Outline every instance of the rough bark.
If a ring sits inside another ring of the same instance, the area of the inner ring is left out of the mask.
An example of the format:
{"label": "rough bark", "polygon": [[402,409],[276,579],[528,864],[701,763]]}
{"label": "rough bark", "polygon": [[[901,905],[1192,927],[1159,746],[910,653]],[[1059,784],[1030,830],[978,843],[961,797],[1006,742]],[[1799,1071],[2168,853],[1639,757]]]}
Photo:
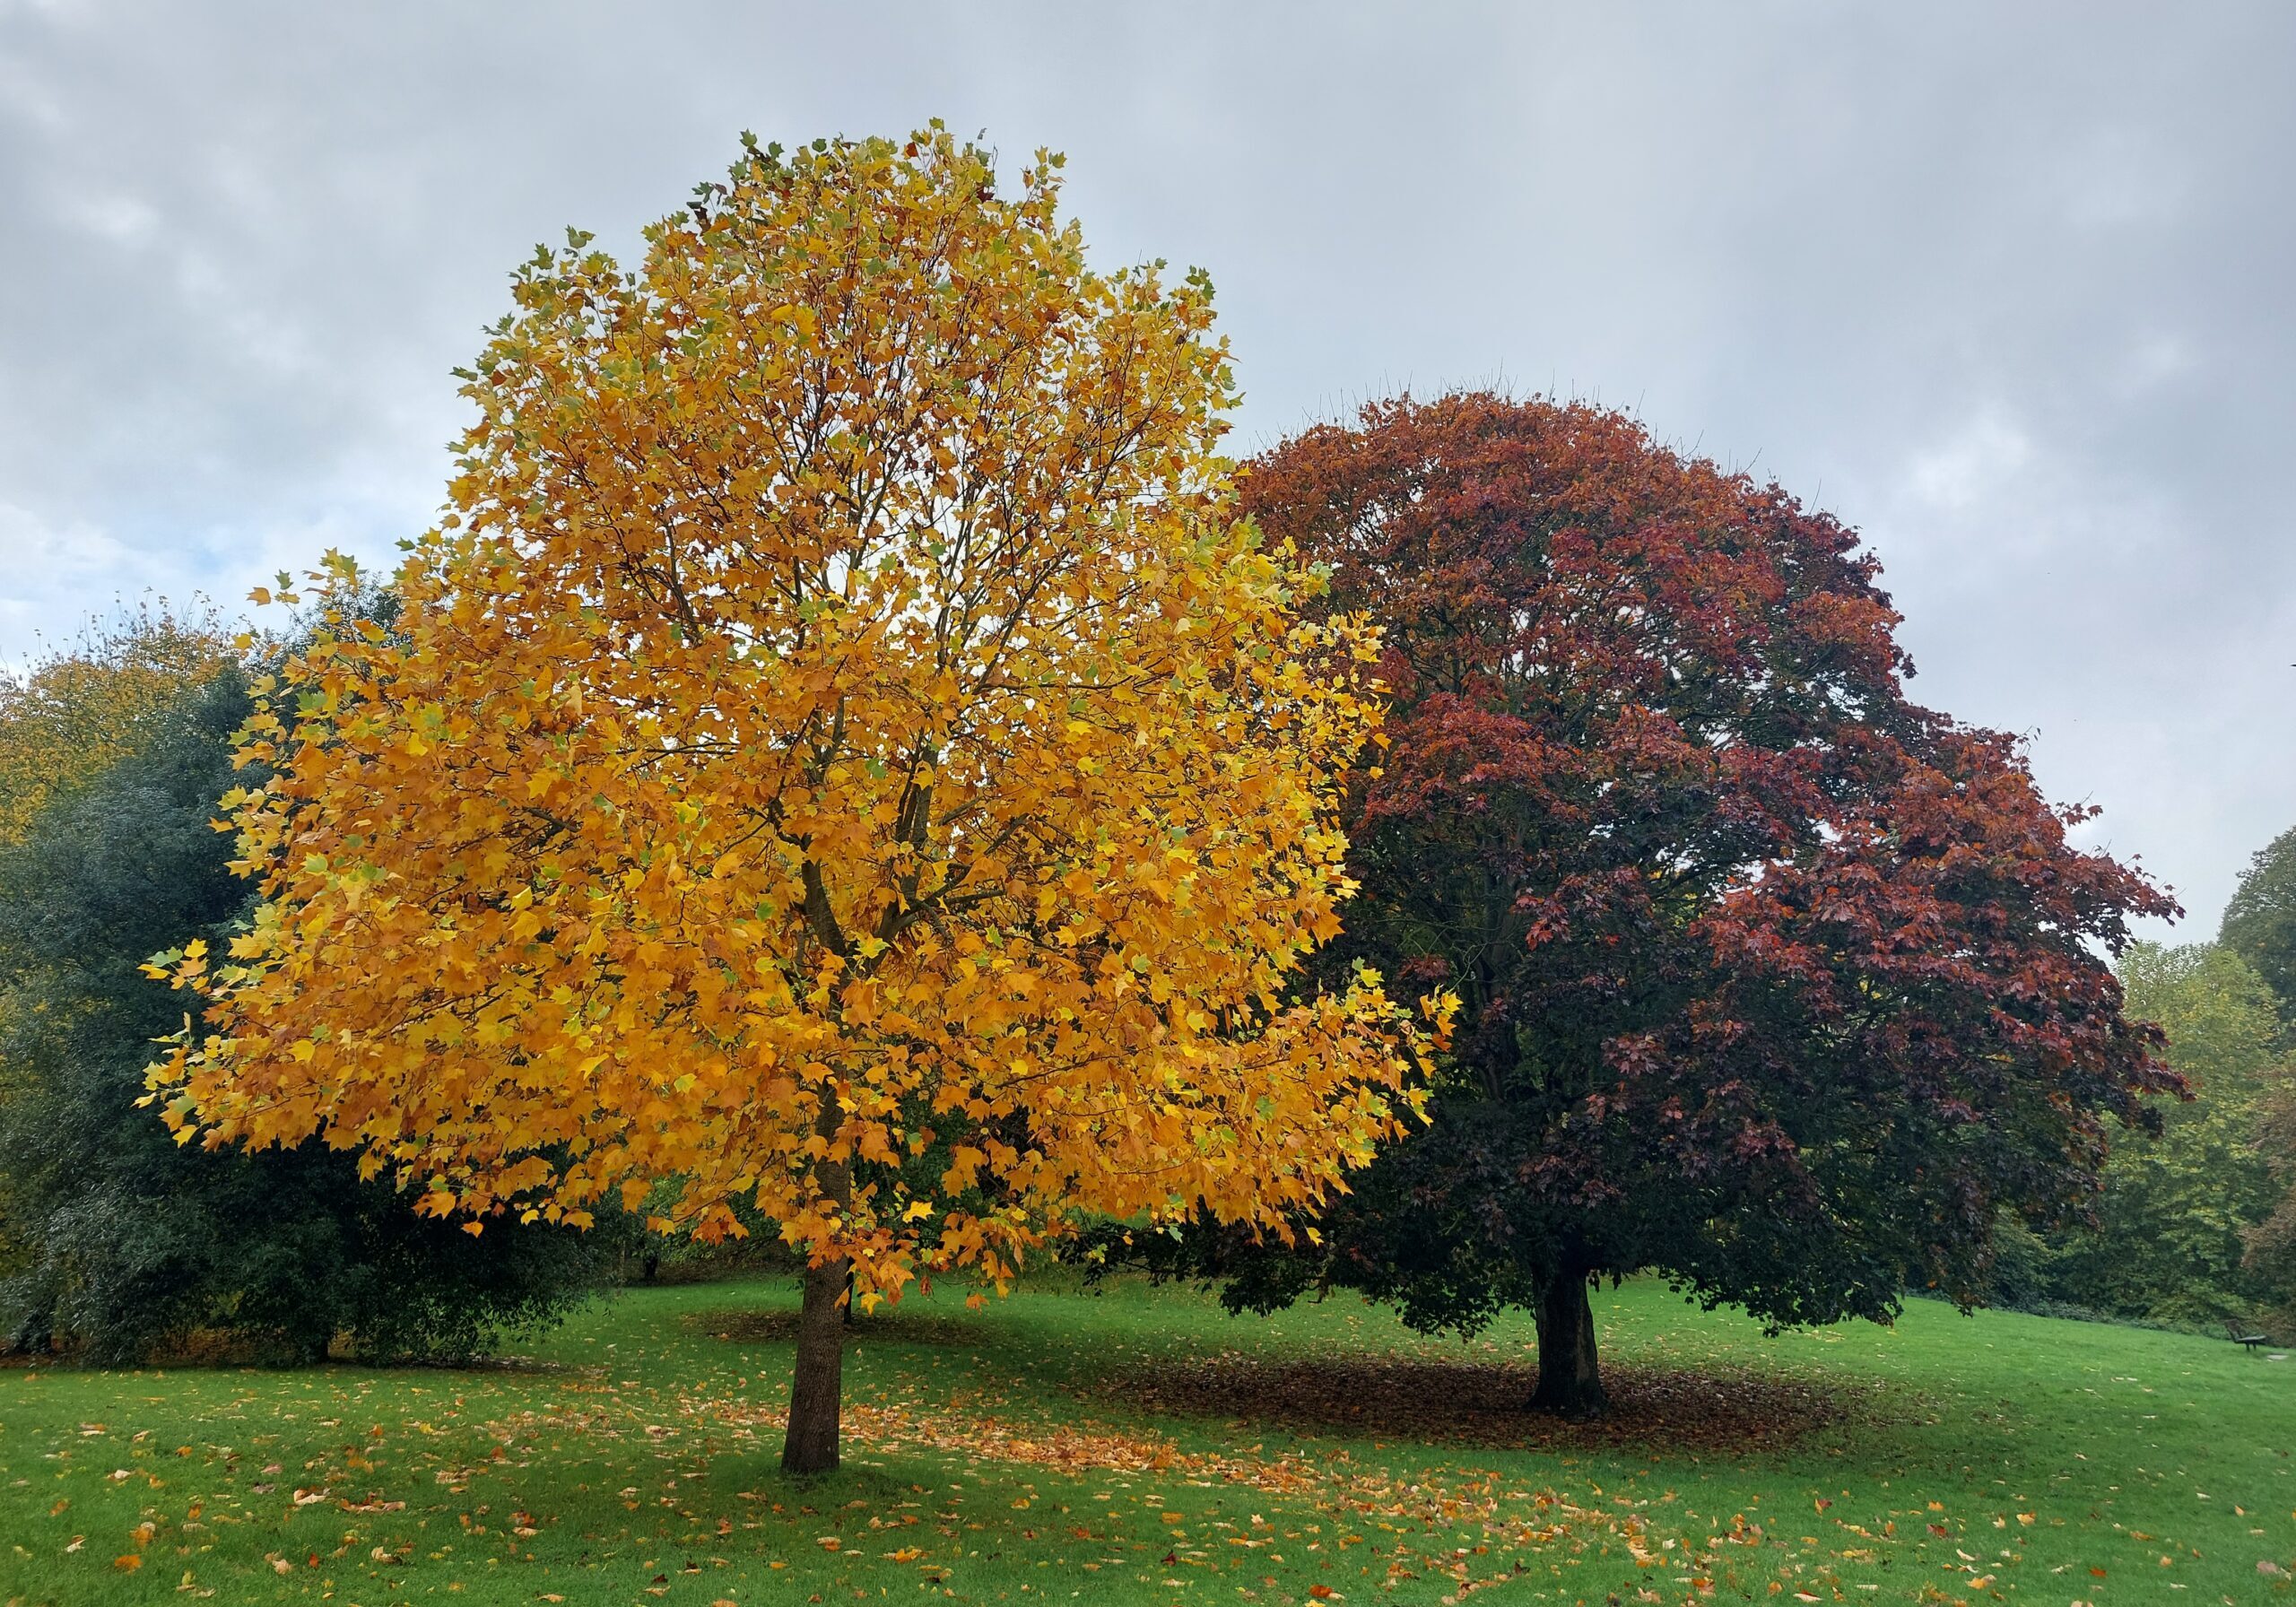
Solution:
{"label": "rough bark", "polygon": [[[849,1302],[851,1264],[845,1256],[809,1265],[804,1279],[788,1418],[781,1466],[789,1474],[815,1474],[834,1470],[839,1464],[842,1354]],[[841,1209],[850,1198],[850,1173],[848,1162],[823,1160],[815,1172],[824,1197]],[[836,1139],[839,1112],[834,1102],[824,1099],[814,1129],[826,1144]]]}
{"label": "rough bark", "polygon": [[788,1473],[823,1473],[839,1466],[842,1356],[848,1264],[842,1258],[807,1269],[797,1329],[796,1364],[781,1467]]}
{"label": "rough bark", "polygon": [[1575,1420],[1599,1415],[1609,1404],[1600,1379],[1587,1269],[1566,1264],[1549,1276],[1540,1291],[1536,1321],[1539,1359],[1538,1379],[1532,1402],[1533,1409]]}

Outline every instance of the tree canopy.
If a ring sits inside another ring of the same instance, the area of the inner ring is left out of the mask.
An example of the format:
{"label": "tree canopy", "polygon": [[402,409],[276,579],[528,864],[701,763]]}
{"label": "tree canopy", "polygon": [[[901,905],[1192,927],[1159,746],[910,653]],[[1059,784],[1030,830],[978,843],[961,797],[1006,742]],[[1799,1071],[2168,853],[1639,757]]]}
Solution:
{"label": "tree canopy", "polygon": [[1236,1304],[1275,1305],[1319,1282],[1363,1288],[1422,1326],[1472,1328],[1510,1303],[1539,1310],[1543,1403],[1568,1412],[1602,1404],[1586,1290],[1590,1277],[1655,1266],[1707,1302],[1732,1301],[1779,1324],[1890,1316],[1907,1285],[1975,1299],[1999,1213],[2056,1222],[2092,1210],[2110,1122],[2152,1124],[2144,1099],[2177,1088],[2152,1028],[2128,1023],[2107,956],[2124,948],[2129,916],[2172,908],[2142,876],[2067,839],[2086,812],[2049,807],[2009,737],[1965,726],[1908,701],[1895,615],[1854,533],[1779,491],[1664,448],[1628,418],[1588,406],[1462,395],[1371,404],[1355,422],[1311,428],[1250,466],[1243,502],[1265,530],[1334,571],[1323,608],[1381,622],[1392,747],[1354,776],[1345,816],[1361,891],[1334,961],[1366,960],[1422,986],[1457,989],[1462,1014],[1429,1130],[1396,1145],[1321,1220],[1321,1247],[1255,1247],[1210,1234]]}
{"label": "tree canopy", "polygon": [[2219,941],[2251,965],[2272,990],[2283,1022],[2296,1028],[2296,828],[2291,829],[2255,853],[2222,916]]}
{"label": "tree canopy", "polygon": [[896,1295],[918,1273],[966,1267],[996,1280],[1086,1211],[1284,1229],[1399,1127],[1420,1030],[1369,970],[1303,989],[1305,959],[1335,934],[1347,882],[1339,782],[1378,723],[1375,632],[1344,607],[1300,617],[1318,576],[1237,517],[1218,441],[1233,389],[1204,277],[1089,268],[1077,226],[1057,216],[1059,159],[1040,154],[1003,189],[987,155],[934,128],[913,138],[758,150],[648,233],[643,269],[628,274],[575,231],[517,274],[517,303],[465,384],[475,407],[443,527],[416,542],[397,579],[405,613],[390,636],[344,614],[266,691],[245,756],[275,774],[230,801],[264,904],[222,958],[192,948],[169,962],[207,1013],[153,1073],[170,1120],[212,1144],[324,1139],[416,1186],[432,1213],[585,1222],[599,1202],[674,1185],[657,1225],[707,1236],[734,1232],[744,1200],[810,1259],[787,1464],[835,1462],[836,1307],[849,1274],[862,1300]]}
{"label": "tree canopy", "polygon": [[[2296,827],[2256,853],[2222,916],[2220,942],[2246,959],[2273,993],[2281,1025],[2283,1047],[2296,1044]],[[2296,1057],[2289,1058],[2272,1079],[2263,1101],[2257,1151],[2274,1179],[2278,1196],[2269,1215],[2248,1229],[2247,1264],[2274,1289],[2281,1324],[2296,1323]]]}
{"label": "tree canopy", "polygon": [[21,675],[0,667],[0,847],[22,841],[45,804],[101,774],[170,720],[187,687],[213,677],[233,661],[229,637],[213,620],[161,607],[145,607],[107,624],[92,623],[75,644],[47,653]]}

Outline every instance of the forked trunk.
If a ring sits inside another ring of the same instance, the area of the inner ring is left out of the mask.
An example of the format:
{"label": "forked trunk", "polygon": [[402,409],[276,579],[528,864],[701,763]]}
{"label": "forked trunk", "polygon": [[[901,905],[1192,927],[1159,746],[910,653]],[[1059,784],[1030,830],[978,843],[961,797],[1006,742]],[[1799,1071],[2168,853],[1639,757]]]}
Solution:
{"label": "forked trunk", "polygon": [[796,1337],[796,1363],[781,1467],[787,1473],[807,1474],[829,1472],[839,1466],[842,1357],[848,1263],[843,1258],[810,1267],[804,1276]]}
{"label": "forked trunk", "polygon": [[1540,1292],[1536,1322],[1539,1359],[1538,1377],[1532,1402],[1533,1409],[1571,1419],[1583,1419],[1601,1414],[1609,1403],[1600,1380],[1587,1270],[1566,1264],[1547,1279]]}

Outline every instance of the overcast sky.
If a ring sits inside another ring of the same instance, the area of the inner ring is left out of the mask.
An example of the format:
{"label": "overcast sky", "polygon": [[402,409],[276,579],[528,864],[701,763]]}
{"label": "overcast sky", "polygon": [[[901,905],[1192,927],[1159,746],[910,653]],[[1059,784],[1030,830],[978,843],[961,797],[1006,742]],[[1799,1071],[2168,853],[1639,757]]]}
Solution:
{"label": "overcast sky", "polygon": [[1663,438],[1779,481],[1863,530],[1906,617],[1918,698],[1969,720],[2025,733],[2050,795],[2104,805],[2092,837],[2170,882],[2206,936],[2248,854],[2296,818],[2296,5],[1438,4],[995,5],[127,4],[0,1],[0,657],[16,662],[122,595],[205,594],[237,610],[248,585],[337,545],[379,561],[434,517],[461,405],[448,370],[474,354],[519,256],[575,223],[619,246],[733,160],[744,127],[769,139],[908,131],[933,115],[1019,159],[1041,144],[1069,153],[1069,200],[1104,262],[1161,256],[1212,272],[1247,393],[1240,450],[1378,393],[1494,382],[1629,406]]}

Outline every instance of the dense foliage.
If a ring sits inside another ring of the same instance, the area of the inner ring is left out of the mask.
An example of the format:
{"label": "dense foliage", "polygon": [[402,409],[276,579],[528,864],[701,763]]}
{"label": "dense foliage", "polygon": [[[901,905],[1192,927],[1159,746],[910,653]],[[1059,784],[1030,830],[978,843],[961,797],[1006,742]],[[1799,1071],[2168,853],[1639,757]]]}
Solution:
{"label": "dense foliage", "polygon": [[2223,913],[2219,940],[2249,964],[2273,992],[2283,1024],[2296,1032],[2296,828],[2290,829],[2256,854]]}
{"label": "dense foliage", "polygon": [[466,1354],[502,1329],[544,1319],[596,1282],[608,1243],[541,1226],[474,1240],[447,1223],[420,1218],[387,1183],[361,1181],[353,1158],[315,1144],[247,1155],[181,1147],[143,1098],[152,1040],[181,1024],[181,999],[138,970],[149,954],[201,934],[219,942],[249,905],[248,888],[229,872],[230,839],[212,827],[219,797],[233,783],[230,734],[252,708],[241,673],[213,652],[170,666],[172,701],[153,695],[148,651],[125,655],[126,695],[114,705],[102,697],[121,665],[100,657],[79,661],[69,683],[91,694],[88,723],[110,755],[100,769],[67,767],[0,856],[0,1194],[12,1242],[0,1303],[9,1343],[39,1350],[58,1343],[100,1362],[126,1362],[196,1341],[273,1359],[312,1359],[344,1334],[368,1356]]}
{"label": "dense foliage", "polygon": [[2283,1332],[2296,1336],[2296,829],[2290,829],[2257,854],[2227,907],[2220,939],[2253,966],[2274,995],[2287,1057],[2262,1099],[2258,1152],[2272,1175],[2276,1198],[2269,1215],[2248,1230],[2248,1265],[2274,1291],[2276,1322]]}
{"label": "dense foliage", "polygon": [[2269,1099],[2280,1075],[2279,1026],[2271,993],[2243,960],[2221,943],[2170,948],[2138,942],[2119,961],[2128,1014],[2164,1028],[2169,1062],[2188,1082],[2191,1099],[2165,1108],[2159,1134],[2129,1134],[2115,1142],[2106,1168],[2096,1230],[2039,1235],[2008,1226],[1992,1296],[2008,1303],[2175,1324],[2210,1325],[2283,1302],[2296,1286],[2246,1254],[2248,1243],[2274,1209],[2278,1193],[2259,1142]]}
{"label": "dense foliage", "polygon": [[1319,1252],[1213,1239],[1236,1302],[1266,1307],[1328,1283],[1395,1300],[1415,1325],[1472,1329],[1510,1303],[1539,1310],[1544,1404],[1579,1412],[1602,1403],[1585,1290],[1591,1277],[1656,1266],[1707,1302],[1733,1301],[1779,1324],[1892,1316],[1908,1284],[1971,1300],[1985,1290],[1996,1218],[2060,1223],[2091,1212],[2111,1125],[2156,1123],[2144,1098],[2177,1087],[2102,957],[2125,946],[2128,916],[2171,908],[2141,876],[2066,841],[2082,812],[2050,808],[2009,737],[1963,726],[1907,700],[1894,615],[1853,533],[1777,490],[1665,450],[1626,418],[1591,408],[1466,395],[1370,406],[1354,425],[1313,428],[1251,466],[1244,502],[1267,532],[1333,569],[1328,609],[1369,611],[1384,627],[1391,750],[1358,773],[1346,819],[1361,891],[1337,952],[1462,999],[1457,1042],[1430,1129],[1392,1148],[1321,1223]]}
{"label": "dense foliage", "polygon": [[2276,1071],[2260,1104],[2258,1147],[2277,1194],[2267,1214],[2246,1231],[2248,1266],[2269,1291],[2271,1318],[2283,1342],[2296,1343],[2296,1066],[2285,1063]]}
{"label": "dense foliage", "polygon": [[1091,270],[1047,156],[1002,194],[988,156],[935,129],[915,138],[746,152],[726,182],[651,229],[644,270],[630,274],[578,234],[522,271],[508,318],[465,387],[476,407],[446,527],[413,545],[398,637],[345,617],[297,659],[250,729],[273,780],[230,800],[265,901],[221,964],[187,949],[174,977],[206,995],[213,1035],[182,1042],[155,1075],[172,1122],[212,1144],[326,1136],[485,1231],[518,1213],[573,1221],[666,1184],[659,1225],[707,1237],[738,1231],[744,1201],[812,1261],[786,1458],[806,1471],[835,1463],[839,1302],[896,1295],[919,1272],[969,1267],[995,1281],[1087,1209],[1282,1226],[1396,1129],[1419,1033],[1368,973],[1294,991],[1345,891],[1339,779],[1378,719],[1365,687],[1376,638],[1344,610],[1298,617],[1314,577],[1235,520],[1218,441],[1233,395],[1205,281]]}
{"label": "dense foliage", "polygon": [[21,675],[0,666],[0,846],[20,842],[45,804],[101,773],[170,719],[186,687],[211,676],[228,657],[227,638],[211,619],[150,606],[108,625],[92,625],[73,647],[48,654]]}

